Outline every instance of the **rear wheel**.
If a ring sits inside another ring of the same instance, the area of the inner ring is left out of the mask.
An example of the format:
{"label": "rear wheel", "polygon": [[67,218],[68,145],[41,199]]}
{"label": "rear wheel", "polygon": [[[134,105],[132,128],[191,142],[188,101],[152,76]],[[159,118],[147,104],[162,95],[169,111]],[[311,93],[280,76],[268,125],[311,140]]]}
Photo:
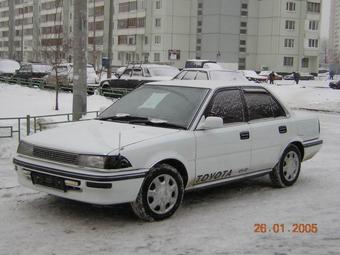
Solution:
{"label": "rear wheel", "polygon": [[131,205],[134,212],[138,217],[146,221],[161,220],[168,218],[177,210],[183,199],[184,189],[183,180],[177,169],[167,164],[161,164],[152,168],[146,177],[136,200]]}
{"label": "rear wheel", "polygon": [[274,185],[274,186],[282,188],[285,187],[291,186],[295,183],[298,178],[300,172],[301,164],[301,153],[299,149],[294,145],[289,145],[285,150],[280,160],[280,161],[274,168],[270,175],[271,180]]}

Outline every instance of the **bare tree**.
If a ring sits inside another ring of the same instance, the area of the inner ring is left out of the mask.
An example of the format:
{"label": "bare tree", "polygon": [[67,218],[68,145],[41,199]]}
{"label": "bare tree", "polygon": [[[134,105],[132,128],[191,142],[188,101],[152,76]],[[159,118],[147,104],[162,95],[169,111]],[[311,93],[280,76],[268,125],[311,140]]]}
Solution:
{"label": "bare tree", "polygon": [[74,27],[73,52],[74,66],[73,89],[73,120],[78,120],[86,113],[87,109],[87,74],[86,70],[87,62],[87,28],[88,24],[87,19],[87,1],[81,0],[73,0],[74,15],[73,26]]}

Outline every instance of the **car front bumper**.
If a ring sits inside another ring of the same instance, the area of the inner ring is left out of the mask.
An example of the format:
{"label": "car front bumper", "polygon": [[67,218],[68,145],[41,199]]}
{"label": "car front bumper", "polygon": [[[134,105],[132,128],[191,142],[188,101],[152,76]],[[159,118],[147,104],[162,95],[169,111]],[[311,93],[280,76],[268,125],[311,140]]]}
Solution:
{"label": "car front bumper", "polygon": [[[99,205],[107,205],[131,202],[136,199],[148,169],[140,169],[111,172],[103,172],[83,170],[52,163],[48,162],[38,161],[34,159],[17,156],[13,160],[19,183],[23,186],[50,194],[69,199]],[[43,184],[36,182],[36,176],[42,176],[47,178]],[[61,183],[63,188],[55,187],[53,183],[56,180]]]}

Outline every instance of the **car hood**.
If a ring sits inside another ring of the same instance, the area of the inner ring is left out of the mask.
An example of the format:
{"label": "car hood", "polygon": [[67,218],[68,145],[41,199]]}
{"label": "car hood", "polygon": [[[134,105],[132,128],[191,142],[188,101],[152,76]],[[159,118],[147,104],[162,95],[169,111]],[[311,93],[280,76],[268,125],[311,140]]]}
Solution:
{"label": "car hood", "polygon": [[119,133],[121,138],[121,147],[125,147],[137,143],[177,132],[180,130],[173,129],[136,125],[106,121],[94,120],[89,120],[64,124],[62,127],[47,130],[25,138],[23,141],[37,146],[74,153],[85,154],[105,155],[119,148]]}

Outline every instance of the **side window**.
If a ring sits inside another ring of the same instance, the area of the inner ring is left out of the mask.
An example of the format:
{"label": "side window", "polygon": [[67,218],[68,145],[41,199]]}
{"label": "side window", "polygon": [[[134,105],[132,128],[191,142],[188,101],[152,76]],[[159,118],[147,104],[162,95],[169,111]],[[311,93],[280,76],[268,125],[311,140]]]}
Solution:
{"label": "side window", "polygon": [[286,117],[286,114],[281,105],[272,97],[271,96],[271,101],[272,109],[274,117]]}
{"label": "side window", "polygon": [[204,72],[199,71],[196,76],[196,80],[208,80],[207,74],[208,73]]}
{"label": "side window", "polygon": [[249,120],[253,120],[265,118],[273,118],[272,105],[272,99],[270,95],[264,91],[250,92],[245,91],[245,99],[247,106],[249,116]]}
{"label": "side window", "polygon": [[185,71],[183,71],[179,73],[174,79],[175,80],[182,80],[184,76],[185,76],[187,72]]}
{"label": "side window", "polygon": [[142,76],[142,70],[139,68],[135,69],[133,69],[133,76]]}
{"label": "side window", "polygon": [[185,76],[184,76],[182,80],[194,80],[196,76],[197,71],[188,71]]}
{"label": "side window", "polygon": [[226,90],[218,92],[213,98],[211,102],[208,107],[207,111],[205,115],[207,117],[212,116],[221,117],[224,123],[244,122],[244,117],[243,106],[240,91],[236,89]]}

